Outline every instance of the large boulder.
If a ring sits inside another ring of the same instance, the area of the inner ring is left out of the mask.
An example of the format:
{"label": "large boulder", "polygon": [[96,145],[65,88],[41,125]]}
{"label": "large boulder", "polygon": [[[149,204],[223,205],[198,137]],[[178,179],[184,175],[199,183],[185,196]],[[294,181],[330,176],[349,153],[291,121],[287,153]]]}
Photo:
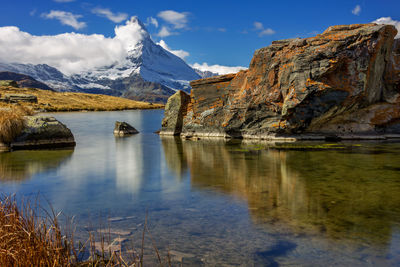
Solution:
{"label": "large boulder", "polygon": [[182,91],[178,91],[168,99],[165,109],[164,118],[162,121],[162,128],[159,134],[173,135],[177,135],[181,133],[183,125],[183,118],[186,114],[187,109],[190,102],[190,96]]}
{"label": "large boulder", "polygon": [[[310,38],[275,41],[269,46],[256,51],[248,69],[237,74],[214,77],[191,82],[192,90],[187,108],[180,113],[177,106],[167,105],[164,120],[172,121],[171,114],[177,114],[174,119],[183,124],[181,130],[177,129],[174,134],[188,135],[270,139],[291,137],[315,139],[336,136],[343,138],[372,138],[385,135],[393,137],[400,132],[400,42],[394,39],[397,33],[395,27],[390,25],[358,24],[329,27],[324,33]],[[170,134],[169,129],[163,128],[161,133]]]}
{"label": "large boulder", "polygon": [[20,149],[54,148],[67,147],[74,147],[76,144],[72,132],[63,124],[57,120],[53,117],[41,116],[26,116],[26,124],[25,128],[22,132],[10,145],[11,149],[15,150]]}

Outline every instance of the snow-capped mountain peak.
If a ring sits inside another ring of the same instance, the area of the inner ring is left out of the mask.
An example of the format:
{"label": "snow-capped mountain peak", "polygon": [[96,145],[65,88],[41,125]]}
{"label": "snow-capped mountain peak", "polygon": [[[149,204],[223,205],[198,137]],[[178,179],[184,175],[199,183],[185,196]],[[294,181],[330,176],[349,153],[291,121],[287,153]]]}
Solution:
{"label": "snow-capped mountain peak", "polygon": [[[178,89],[190,90],[189,81],[201,78],[185,61],[153,42],[143,23],[137,17],[133,17],[125,23],[126,24],[115,27],[115,37],[107,39],[104,43],[104,50],[109,51],[110,47],[124,50],[125,58],[117,58],[108,60],[108,65],[95,67],[90,69],[86,68],[79,72],[67,75],[50,66],[41,64],[36,65],[30,64],[8,63],[0,63],[0,70],[17,72],[29,75],[38,80],[47,84],[54,89],[62,91],[81,91],[106,94],[127,96],[131,98],[151,101],[154,99],[165,101],[168,96]],[[43,72],[44,66],[47,66],[50,70]],[[97,60],[92,57],[87,60]],[[146,96],[152,95],[150,99]],[[95,64],[86,64],[89,66]]]}

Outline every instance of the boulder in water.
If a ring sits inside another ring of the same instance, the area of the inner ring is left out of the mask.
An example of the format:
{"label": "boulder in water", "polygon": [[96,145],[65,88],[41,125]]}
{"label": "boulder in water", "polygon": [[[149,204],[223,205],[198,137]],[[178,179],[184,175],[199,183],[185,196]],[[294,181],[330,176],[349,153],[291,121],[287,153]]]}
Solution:
{"label": "boulder in water", "polygon": [[134,127],[129,124],[125,122],[122,122],[116,121],[114,131],[114,135],[116,136],[120,136],[131,135],[139,133]]}

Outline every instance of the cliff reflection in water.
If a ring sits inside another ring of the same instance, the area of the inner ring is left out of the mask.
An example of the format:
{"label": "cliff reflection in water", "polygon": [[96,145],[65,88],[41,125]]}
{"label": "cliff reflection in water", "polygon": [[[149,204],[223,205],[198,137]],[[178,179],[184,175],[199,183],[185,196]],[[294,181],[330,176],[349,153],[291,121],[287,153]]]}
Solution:
{"label": "cliff reflection in water", "polygon": [[[356,151],[282,151],[265,148],[252,149],[252,144],[230,143],[223,140],[210,140],[190,141],[164,137],[162,141],[164,152],[169,168],[178,174],[190,170],[192,188],[215,190],[238,197],[247,201],[251,218],[255,223],[267,225],[278,222],[284,222],[291,226],[294,231],[317,232],[333,238],[347,238],[364,242],[384,245],[390,243],[393,228],[397,227],[400,221],[400,172],[394,167],[400,159],[397,153],[386,151],[382,153],[373,153],[377,150],[371,146],[368,151],[362,148]],[[399,146],[395,144],[394,150],[398,150]]]}
{"label": "cliff reflection in water", "polygon": [[0,153],[0,182],[5,182],[12,181],[16,182],[25,180],[30,178],[34,175],[38,173],[57,168],[64,162],[69,159],[72,155],[74,150],[34,150],[30,151],[20,151]]}

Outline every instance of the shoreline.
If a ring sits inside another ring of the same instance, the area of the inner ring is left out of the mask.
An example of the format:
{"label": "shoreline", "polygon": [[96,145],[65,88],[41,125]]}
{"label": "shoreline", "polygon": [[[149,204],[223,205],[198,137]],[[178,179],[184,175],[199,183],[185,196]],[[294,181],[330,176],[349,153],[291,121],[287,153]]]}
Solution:
{"label": "shoreline", "polygon": [[[118,109],[120,108],[110,109],[66,109],[52,110],[50,109],[40,110],[41,109],[35,110],[35,112],[40,113],[53,113],[72,112],[101,112],[116,111],[120,111],[139,110],[149,110],[160,109],[164,109],[164,105],[160,104],[155,104],[154,103],[155,107],[146,107],[128,108],[124,108]],[[163,106],[158,106],[158,105],[162,105]]]}
{"label": "shoreline", "polygon": [[374,141],[395,140],[400,140],[400,134],[393,134],[373,135],[363,134],[341,135],[328,134],[324,135],[312,134],[289,135],[285,136],[267,135],[250,135],[246,134],[239,137],[231,136],[225,133],[203,133],[199,132],[191,133],[182,133],[177,135],[172,132],[166,131],[160,131],[159,134],[161,136],[169,136],[184,139],[196,140],[201,138],[220,139],[245,140],[283,142],[312,141],[324,141],[329,142],[366,140]]}

